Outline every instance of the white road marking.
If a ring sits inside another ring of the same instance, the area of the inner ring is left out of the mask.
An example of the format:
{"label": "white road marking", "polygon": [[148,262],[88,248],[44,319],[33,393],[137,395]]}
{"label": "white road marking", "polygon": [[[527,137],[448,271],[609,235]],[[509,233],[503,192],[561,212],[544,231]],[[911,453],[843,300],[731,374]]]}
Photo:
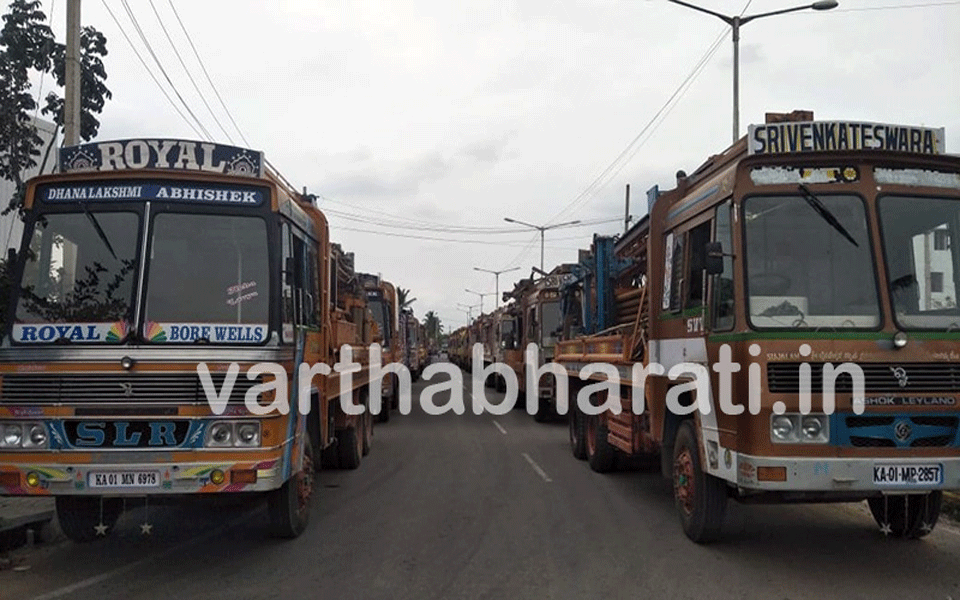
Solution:
{"label": "white road marking", "polygon": [[547,474],[527,453],[523,453],[522,455],[531,466],[536,473],[546,482],[552,482],[552,480]]}
{"label": "white road marking", "polygon": [[153,561],[182,552],[186,549],[196,544],[219,536],[231,528],[249,520],[260,512],[257,510],[253,510],[248,513],[223,526],[162,551],[145,557],[134,562],[88,578],[35,597],[33,600],[51,600],[69,595],[81,590],[98,584],[111,578],[124,574]]}
{"label": "white road marking", "polygon": [[496,420],[492,420],[493,423],[502,434],[506,435],[507,433],[506,429],[498,422]]}

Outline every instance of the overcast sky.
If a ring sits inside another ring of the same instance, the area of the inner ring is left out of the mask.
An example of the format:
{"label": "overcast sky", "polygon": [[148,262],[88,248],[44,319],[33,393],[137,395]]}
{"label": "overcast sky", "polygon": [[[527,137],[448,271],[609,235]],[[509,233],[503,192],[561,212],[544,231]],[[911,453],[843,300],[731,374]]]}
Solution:
{"label": "overcast sky", "polygon": [[[353,1],[172,0],[206,68],[247,143],[241,138],[204,76],[168,0],[153,0],[159,19],[147,1],[128,2],[149,44],[180,94],[214,140],[257,148],[290,182],[322,197],[333,239],[357,255],[357,267],[412,290],[416,315],[435,309],[448,330],[466,323],[458,304],[478,304],[478,296],[463,291],[493,292],[495,276],[473,270],[521,267],[500,277],[501,293],[539,262],[539,233],[503,222],[504,216],[539,224],[608,220],[603,224],[547,231],[545,267],[576,260],[578,247],[588,247],[592,234],[623,231],[624,185],[631,184],[634,216],[645,213],[645,191],[653,185],[671,188],[678,168],[690,171],[732,141],[732,49],[729,34],[675,102],[668,104],[726,28],[719,19],[659,0],[547,0],[455,2],[433,0]],[[960,2],[909,0],[843,0],[830,12],[808,11],[753,21],[741,30],[741,128],[762,121],[765,111],[813,110],[817,119],[872,121],[945,127],[947,152],[960,152]],[[186,113],[142,42],[121,2],[108,0],[122,30],[100,2],[83,2],[82,23],[99,29],[108,37],[107,83],[113,94],[103,113],[99,140],[148,136],[203,139],[166,98],[124,38],[124,31],[174,102]],[[725,14],[765,12],[796,5],[788,0],[698,0],[697,4]],[[160,26],[168,31],[225,135],[193,86]],[[53,2],[52,25],[62,41],[66,1]],[[669,107],[620,162],[614,162],[665,105]],[[464,228],[492,228],[484,233],[463,233]],[[596,185],[589,187],[611,165],[616,167]],[[483,299],[486,312],[494,305],[492,294]]]}

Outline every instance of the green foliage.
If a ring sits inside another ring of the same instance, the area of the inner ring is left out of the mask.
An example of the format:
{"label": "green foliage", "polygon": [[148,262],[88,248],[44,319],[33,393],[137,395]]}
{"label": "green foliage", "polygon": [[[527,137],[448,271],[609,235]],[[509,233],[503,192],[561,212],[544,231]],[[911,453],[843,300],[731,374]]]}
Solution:
{"label": "green foliage", "polygon": [[428,311],[424,317],[424,322],[426,330],[426,335],[432,346],[437,347],[439,344],[443,328],[439,316],[433,311]]}
{"label": "green foliage", "polygon": [[[52,73],[58,85],[63,86],[65,81],[65,46],[56,41],[38,0],[13,0],[3,18],[3,25],[0,29],[0,177],[15,183],[17,189],[5,213],[22,206],[23,184],[21,173],[38,164],[42,142],[31,119],[39,108],[38,101],[32,96],[30,75]],[[101,58],[107,54],[105,37],[93,28],[84,27],[80,37],[81,85],[81,139],[88,140],[96,136],[100,124],[95,115],[101,112],[105,103],[112,95],[105,85],[106,72]],[[50,114],[58,127],[63,128],[63,99],[57,92],[50,92],[45,99],[43,114]]]}

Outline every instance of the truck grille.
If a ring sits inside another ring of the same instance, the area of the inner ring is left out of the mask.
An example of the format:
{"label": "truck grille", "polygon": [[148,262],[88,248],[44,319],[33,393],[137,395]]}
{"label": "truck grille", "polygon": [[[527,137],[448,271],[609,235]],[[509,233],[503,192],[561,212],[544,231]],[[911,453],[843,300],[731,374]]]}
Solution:
{"label": "truck grille", "polygon": [[[866,393],[910,394],[915,393],[947,393],[960,392],[960,364],[952,363],[860,363],[860,367],[864,372]],[[773,393],[799,393],[799,372],[800,362],[778,362],[767,364],[767,383],[769,391]],[[822,373],[824,363],[811,361],[811,392],[815,394],[822,393],[823,383]],[[843,374],[835,379],[835,391],[839,393],[852,393],[852,380],[849,375]],[[833,363],[836,368],[841,363]]]}
{"label": "truck grille", "polygon": [[887,415],[879,416],[834,414],[832,423],[834,443],[841,446],[872,447],[926,448],[956,446],[960,445],[957,434],[960,417],[952,415]]}
{"label": "truck grille", "polygon": [[[73,404],[106,402],[137,403],[206,403],[206,397],[199,376],[195,373],[185,374],[152,374],[140,375],[118,374],[68,375],[34,374],[10,374],[3,376],[0,391],[0,403],[35,404],[50,404],[54,403]],[[260,382],[248,380],[241,372],[237,378],[230,395],[229,403],[243,403],[247,389]],[[211,373],[211,379],[217,392],[221,391],[225,375],[221,373]]]}

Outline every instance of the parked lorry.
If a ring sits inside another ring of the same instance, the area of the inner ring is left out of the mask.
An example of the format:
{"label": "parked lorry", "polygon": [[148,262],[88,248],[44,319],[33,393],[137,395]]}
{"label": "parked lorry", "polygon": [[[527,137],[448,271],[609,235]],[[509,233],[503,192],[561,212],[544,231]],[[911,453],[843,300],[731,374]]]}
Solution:
{"label": "parked lorry", "polygon": [[[333,366],[343,345],[355,345],[354,358],[360,369],[343,391],[351,413],[366,402],[365,300],[331,289],[331,267],[342,263],[331,243],[326,218],[310,199],[266,167],[260,151],[193,141],[141,139],[87,144],[60,150],[60,173],[32,179],[26,186],[24,234],[13,261],[9,303],[0,351],[0,495],[54,497],[62,529],[72,540],[87,541],[110,533],[129,497],[143,499],[144,520],[151,500],[241,493],[267,496],[271,531],[281,537],[297,537],[308,524],[315,469],[321,455],[337,443],[340,464],[354,467],[369,440],[369,416],[344,413],[339,375],[316,374],[302,393],[297,376],[301,364]],[[253,365],[274,365],[258,372]]]}
{"label": "parked lorry", "polygon": [[[402,364],[404,355],[404,340],[400,331],[400,313],[395,286],[377,275],[361,274],[361,281],[366,297],[366,301],[378,327],[382,366],[386,367],[395,363]],[[389,421],[392,410],[399,407],[400,387],[398,376],[394,373],[386,373],[381,379],[381,393],[382,409],[377,416],[377,420],[381,422]]]}
{"label": "parked lorry", "polygon": [[[744,502],[865,501],[884,534],[914,539],[930,533],[938,520],[943,490],[960,488],[960,382],[953,376],[960,353],[958,292],[960,284],[960,192],[960,157],[944,155],[943,129],[853,122],[816,122],[809,113],[770,116],[730,148],[710,158],[689,176],[679,171],[675,190],[649,192],[649,213],[615,242],[613,258],[593,263],[592,284],[580,290],[586,334],[559,343],[555,360],[568,371],[572,405],[579,389],[612,379],[615,398],[607,403],[602,389],[590,395],[591,403],[570,413],[571,450],[598,472],[613,470],[619,456],[659,456],[663,475],[673,480],[675,502],[682,528],[690,539],[701,543],[719,538],[728,498]],[[586,318],[589,309],[606,319],[606,329]]]}

